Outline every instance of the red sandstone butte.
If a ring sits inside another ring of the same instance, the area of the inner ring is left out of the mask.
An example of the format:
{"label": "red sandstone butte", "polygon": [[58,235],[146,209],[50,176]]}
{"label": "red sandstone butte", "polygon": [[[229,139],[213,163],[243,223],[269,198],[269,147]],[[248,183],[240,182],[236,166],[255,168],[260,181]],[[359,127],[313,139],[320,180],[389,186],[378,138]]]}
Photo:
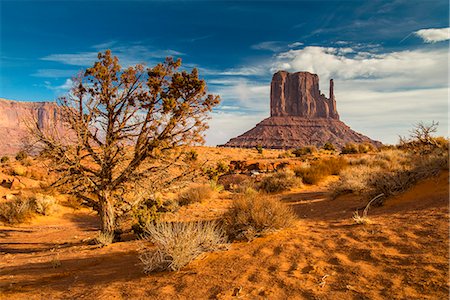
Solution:
{"label": "red sandstone butte", "polygon": [[334,93],[334,83],[332,78],[330,82],[329,99],[319,90],[319,79],[318,75],[307,72],[290,73],[285,71],[279,71],[273,75],[271,85],[270,108],[271,116],[257,124],[254,128],[231,140],[222,146],[247,148],[259,146],[276,149],[287,149],[313,145],[320,147],[329,142],[340,148],[347,143],[370,143],[376,146],[381,146],[380,142],[371,139],[355,131],[339,120]]}

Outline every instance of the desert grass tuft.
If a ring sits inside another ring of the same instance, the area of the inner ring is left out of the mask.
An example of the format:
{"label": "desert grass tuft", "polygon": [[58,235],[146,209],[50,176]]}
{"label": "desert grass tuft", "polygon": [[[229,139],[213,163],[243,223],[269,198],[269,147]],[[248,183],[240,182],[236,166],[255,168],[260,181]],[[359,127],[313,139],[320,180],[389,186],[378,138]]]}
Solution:
{"label": "desert grass tuft", "polygon": [[215,222],[199,222],[177,223],[169,223],[163,222],[148,225],[145,231],[145,239],[151,242],[155,245],[156,249],[149,249],[145,248],[141,250],[140,259],[144,266],[144,272],[148,273],[156,271],[175,271],[180,269],[203,253],[223,249],[227,244],[227,239],[224,230]]}
{"label": "desert grass tuft", "polygon": [[38,214],[47,215],[45,216],[50,215],[55,211],[57,202],[53,196],[40,194],[38,193],[33,198],[35,210]]}
{"label": "desert grass tuft", "polygon": [[373,222],[368,217],[368,212],[371,205],[373,203],[379,202],[385,195],[383,193],[378,195],[369,201],[362,213],[361,216],[358,211],[358,210],[355,211],[352,218],[355,223],[359,225],[363,225],[372,224]]}
{"label": "desert grass tuft", "polygon": [[348,164],[346,159],[342,157],[335,158],[334,157],[330,158],[311,162],[309,166],[301,167],[295,169],[294,171],[296,176],[300,177],[304,183],[309,184],[317,184],[323,180],[326,176],[333,175],[338,175]]}
{"label": "desert grass tuft", "polygon": [[180,206],[188,205],[193,203],[202,202],[202,201],[211,199],[213,197],[214,191],[211,185],[201,185],[197,186],[191,187],[182,192],[181,193],[178,198],[178,202]]}
{"label": "desert grass tuft", "polygon": [[258,189],[267,193],[277,193],[289,190],[294,187],[301,185],[301,180],[295,176],[294,172],[290,170],[282,170],[284,171],[279,171],[275,173],[264,178],[257,187]]}
{"label": "desert grass tuft", "polygon": [[274,231],[291,226],[294,222],[296,218],[292,210],[288,206],[277,199],[270,196],[259,193],[255,191],[250,191],[243,195],[239,195],[234,201],[229,211],[224,216],[224,222],[231,238],[241,240],[250,240],[258,236],[268,232]]}
{"label": "desert grass tuft", "polygon": [[96,244],[103,246],[105,246],[109,245],[113,242],[114,238],[114,233],[112,232],[99,232],[94,241],[95,241]]}
{"label": "desert grass tuft", "polygon": [[18,224],[23,222],[30,218],[34,212],[34,206],[33,202],[29,198],[21,197],[16,197],[15,199],[3,202],[0,202],[0,220],[5,223],[10,224]]}

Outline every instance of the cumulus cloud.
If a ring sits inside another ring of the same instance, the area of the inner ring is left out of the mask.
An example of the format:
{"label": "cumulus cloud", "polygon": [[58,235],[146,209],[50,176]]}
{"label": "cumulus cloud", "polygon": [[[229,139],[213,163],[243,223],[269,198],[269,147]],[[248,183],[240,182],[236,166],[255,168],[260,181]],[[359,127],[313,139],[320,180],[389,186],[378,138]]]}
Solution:
{"label": "cumulus cloud", "polygon": [[412,126],[419,121],[429,122],[433,120],[441,122],[438,134],[447,136],[448,121],[447,114],[448,108],[447,101],[449,88],[448,79],[448,53],[445,47],[386,52],[382,52],[379,48],[366,47],[340,42],[338,47],[329,47],[309,46],[301,49],[292,49],[275,54],[271,59],[254,65],[245,66],[240,69],[259,71],[264,75],[263,80],[253,80],[255,72],[250,76],[243,74],[251,72],[239,72],[240,76],[219,77],[208,81],[211,90],[221,95],[224,107],[214,114],[207,137],[208,145],[223,144],[230,138],[238,135],[250,129],[269,114],[270,84],[270,73],[279,70],[286,70],[291,72],[308,71],[319,75],[321,91],[328,91],[329,79],[334,78],[338,110],[343,121],[355,130],[386,143],[398,143],[398,135],[407,135]]}
{"label": "cumulus cloud", "polygon": [[[290,71],[307,71],[318,74],[320,78],[326,81],[332,77],[345,80],[366,78],[368,83],[376,83],[378,87],[384,89],[419,87],[441,85],[447,85],[447,49],[416,50],[412,51],[408,50],[386,53],[356,52],[349,48],[342,48],[309,46],[299,50],[292,50],[278,54],[272,67],[272,71],[283,69]],[[374,81],[381,78],[386,79],[382,82]]]}
{"label": "cumulus cloud", "polygon": [[242,110],[253,113],[255,112],[260,113],[267,113],[269,109],[268,102],[270,91],[270,86],[267,84],[239,77],[237,78],[232,78],[217,80],[213,80],[209,81],[209,92],[220,95],[222,99],[222,105],[232,107],[238,107],[242,112]]}
{"label": "cumulus cloud", "polygon": [[327,90],[329,79],[335,78],[335,91],[338,108],[342,119],[356,130],[388,143],[396,143],[398,134],[408,134],[408,130],[415,122],[436,120],[440,122],[440,134],[447,135],[446,129],[448,125],[447,114],[448,80],[448,54],[446,48],[408,50],[385,53],[360,52],[344,48],[322,47],[306,47],[299,50],[290,50],[277,55],[272,67],[272,71],[283,69],[293,72],[302,71],[308,71],[319,75],[322,90]]}
{"label": "cumulus cloud", "polygon": [[450,28],[432,28],[428,29],[422,29],[414,32],[414,34],[422,38],[425,43],[434,43],[442,41],[450,40]]}

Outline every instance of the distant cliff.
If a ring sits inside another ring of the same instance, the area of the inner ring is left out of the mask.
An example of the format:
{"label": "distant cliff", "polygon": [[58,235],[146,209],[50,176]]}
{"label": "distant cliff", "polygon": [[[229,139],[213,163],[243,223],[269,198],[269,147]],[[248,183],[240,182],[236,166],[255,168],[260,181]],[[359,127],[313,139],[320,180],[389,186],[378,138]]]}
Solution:
{"label": "distant cliff", "polygon": [[29,140],[28,131],[26,124],[27,120],[32,120],[36,121],[39,127],[43,129],[56,128],[60,128],[60,124],[58,116],[58,107],[56,103],[52,102],[25,102],[8,100],[0,98],[0,155],[11,155],[16,153],[22,149],[23,144]]}

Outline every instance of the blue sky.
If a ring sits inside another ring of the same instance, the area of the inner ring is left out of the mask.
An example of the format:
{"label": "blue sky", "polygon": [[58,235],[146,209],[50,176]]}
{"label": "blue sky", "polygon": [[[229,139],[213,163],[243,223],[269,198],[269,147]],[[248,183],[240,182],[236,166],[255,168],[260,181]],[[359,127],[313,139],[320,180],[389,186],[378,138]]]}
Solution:
{"label": "blue sky", "polygon": [[31,101],[52,101],[66,92],[71,83],[70,78],[80,70],[91,65],[98,51],[111,49],[124,65],[139,63],[154,64],[163,60],[165,56],[181,57],[186,68],[196,67],[207,81],[210,91],[222,96],[221,106],[212,114],[211,127],[207,134],[207,143],[211,145],[225,143],[228,139],[244,132],[269,115],[269,89],[272,72],[282,69],[293,71],[309,71],[319,74],[322,91],[328,91],[328,79],[334,78],[338,110],[342,120],[356,130],[386,143],[395,143],[399,134],[406,135],[414,122],[440,121],[440,134],[448,136],[448,81],[449,9],[448,1],[423,1],[405,0],[383,1],[129,1],[0,1],[1,23],[0,98]]}

